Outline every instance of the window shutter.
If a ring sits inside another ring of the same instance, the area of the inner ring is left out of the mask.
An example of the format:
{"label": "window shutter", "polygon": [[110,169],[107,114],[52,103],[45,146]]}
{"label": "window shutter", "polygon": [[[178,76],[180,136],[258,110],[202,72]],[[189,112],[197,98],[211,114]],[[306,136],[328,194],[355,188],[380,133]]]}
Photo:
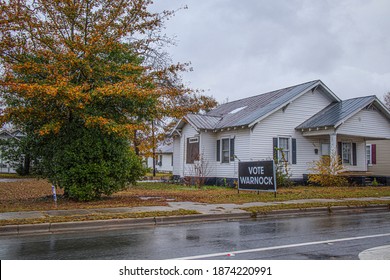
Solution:
{"label": "window shutter", "polygon": [[352,143],[352,149],[353,165],[356,166],[357,164],[357,147],[356,143]]}
{"label": "window shutter", "polygon": [[222,141],[218,140],[217,140],[216,155],[216,161],[219,162],[220,162],[220,158],[221,154],[220,149],[221,147],[220,142]]}
{"label": "window shutter", "polygon": [[273,159],[276,160],[277,158],[277,152],[276,148],[278,148],[278,138],[273,138]]}
{"label": "window shutter", "polygon": [[372,164],[376,164],[376,144],[372,144],[371,147],[371,162]]}
{"label": "window shutter", "polygon": [[236,139],[232,138],[230,140],[230,161],[234,161],[235,160],[234,156],[235,152],[235,140]]}
{"label": "window shutter", "polygon": [[292,164],[297,164],[297,154],[296,139],[294,138],[292,138]]}

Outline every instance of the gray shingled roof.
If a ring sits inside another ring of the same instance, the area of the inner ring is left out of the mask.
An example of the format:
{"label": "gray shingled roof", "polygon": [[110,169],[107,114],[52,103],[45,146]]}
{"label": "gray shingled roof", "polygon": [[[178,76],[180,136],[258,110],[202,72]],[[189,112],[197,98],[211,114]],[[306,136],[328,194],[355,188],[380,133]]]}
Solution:
{"label": "gray shingled roof", "polygon": [[317,86],[322,87],[329,94],[334,101],[339,101],[338,97],[333,94],[319,79],[312,81],[282,89],[247,98],[226,103],[221,105],[204,115],[190,114],[185,117],[188,122],[199,129],[219,129],[231,127],[246,126],[250,125],[278,109],[288,104],[288,103],[307,91]]}
{"label": "gray shingled roof", "polygon": [[307,120],[297,127],[296,129],[306,129],[324,127],[335,127],[337,126],[348,118],[353,114],[371,104],[377,98],[374,96],[365,96],[367,97],[362,97],[350,99],[335,103],[333,103],[328,106]]}

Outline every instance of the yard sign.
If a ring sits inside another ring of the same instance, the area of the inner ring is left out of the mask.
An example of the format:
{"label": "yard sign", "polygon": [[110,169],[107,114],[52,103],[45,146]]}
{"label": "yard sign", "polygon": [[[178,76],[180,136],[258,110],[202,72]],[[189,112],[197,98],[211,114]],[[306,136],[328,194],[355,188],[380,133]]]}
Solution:
{"label": "yard sign", "polygon": [[272,191],[276,193],[276,180],[274,164],[274,160],[270,160],[266,161],[238,162],[238,186],[239,190],[269,191]]}

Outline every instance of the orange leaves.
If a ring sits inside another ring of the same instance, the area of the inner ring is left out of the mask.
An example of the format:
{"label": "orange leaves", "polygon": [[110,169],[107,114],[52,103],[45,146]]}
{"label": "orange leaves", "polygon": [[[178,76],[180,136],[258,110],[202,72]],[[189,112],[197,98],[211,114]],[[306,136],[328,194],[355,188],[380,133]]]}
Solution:
{"label": "orange leaves", "polygon": [[135,130],[143,131],[146,137],[140,146],[150,147],[148,137],[150,130],[146,128],[151,120],[161,120],[174,117],[179,118],[190,112],[197,112],[215,106],[215,100],[197,95],[181,83],[180,73],[188,70],[188,64],[177,64],[171,65],[169,57],[165,55],[163,46],[168,45],[173,41],[161,34],[163,23],[175,13],[171,11],[155,13],[149,11],[150,0],[107,1],[87,0],[70,1],[50,0],[11,0],[0,2],[0,24],[0,45],[0,60],[3,72],[0,81],[1,95],[11,109],[4,111],[4,120],[26,127],[40,135],[56,134],[70,123],[75,123],[100,129],[106,133],[124,136]]}
{"label": "orange leaves", "polygon": [[62,126],[62,123],[60,122],[50,122],[50,123],[43,125],[43,126],[39,131],[39,135],[41,136],[45,136],[51,134],[58,134]]}
{"label": "orange leaves", "polygon": [[86,116],[85,119],[85,125],[88,127],[93,127],[98,128],[105,132],[109,134],[114,134],[120,137],[128,137],[130,133],[136,129],[141,129],[142,125],[133,124],[129,123],[122,124],[118,123],[111,119],[105,118],[101,116]]}

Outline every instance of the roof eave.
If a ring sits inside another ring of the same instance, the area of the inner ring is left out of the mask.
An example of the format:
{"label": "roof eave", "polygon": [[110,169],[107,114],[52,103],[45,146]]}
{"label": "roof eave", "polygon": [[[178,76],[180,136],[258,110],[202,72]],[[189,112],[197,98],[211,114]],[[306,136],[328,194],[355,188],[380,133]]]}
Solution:
{"label": "roof eave", "polygon": [[[353,112],[348,115],[344,118],[335,124],[334,127],[337,128],[347,121],[347,120],[351,118],[357,114],[364,108],[376,101],[377,98],[374,95],[372,99],[370,99],[358,108]],[[390,112],[389,114],[389,119],[390,117]]]}
{"label": "roof eave", "polygon": [[319,86],[320,85],[325,89],[332,98],[333,99],[338,102],[339,102],[342,100],[331,90],[320,80],[311,88],[315,88]]}

